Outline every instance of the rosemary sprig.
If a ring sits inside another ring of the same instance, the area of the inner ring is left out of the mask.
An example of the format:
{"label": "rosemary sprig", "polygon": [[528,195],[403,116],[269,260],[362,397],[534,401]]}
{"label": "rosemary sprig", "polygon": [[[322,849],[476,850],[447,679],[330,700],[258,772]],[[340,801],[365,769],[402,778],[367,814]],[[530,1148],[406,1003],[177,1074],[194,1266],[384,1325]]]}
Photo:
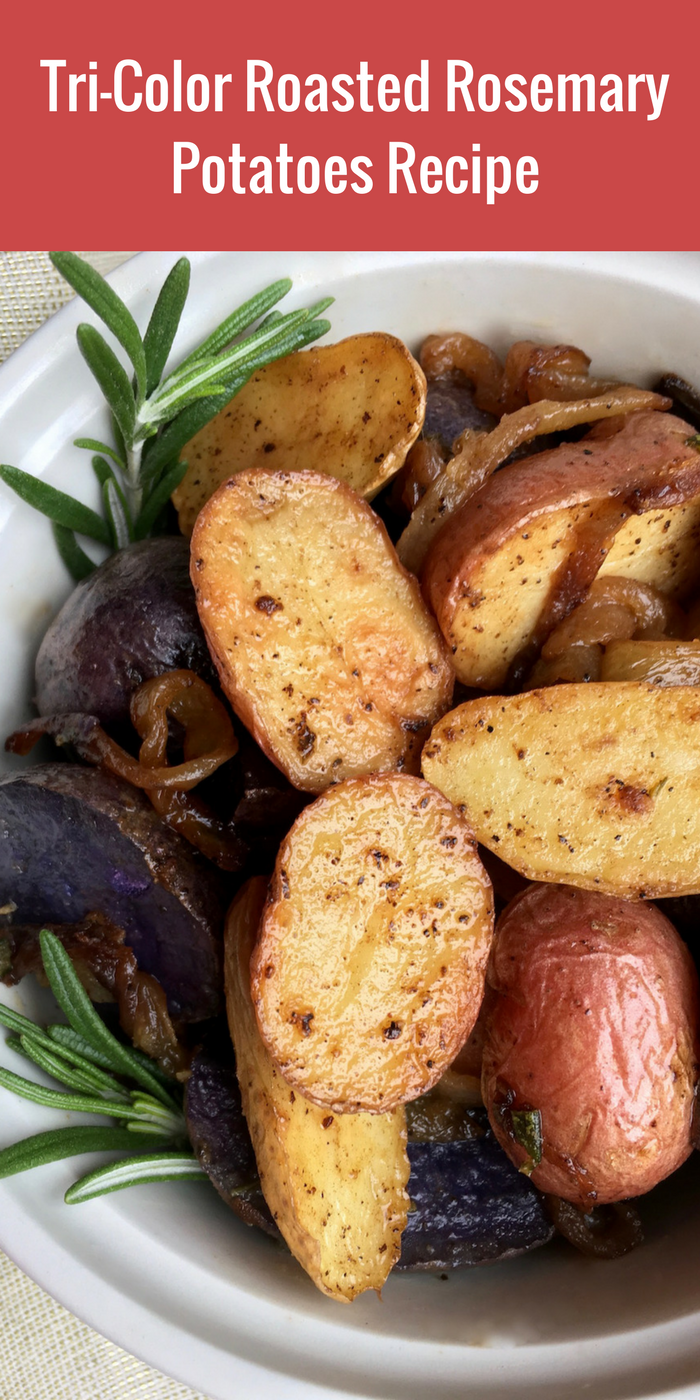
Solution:
{"label": "rosemary sprig", "polygon": [[92,1172],[72,1185],[64,1199],[73,1203],[140,1182],[205,1178],[194,1155],[184,1149],[188,1138],[177,1085],[171,1083],[138,1052],[121,1044],[109,1031],[94,1010],[58,937],[44,929],[40,937],[45,972],[58,1002],[68,1018],[69,1025],[51,1025],[44,1029],[11,1008],[0,1005],[0,1023],[10,1030],[8,1045],[68,1089],[52,1089],[0,1067],[0,1086],[31,1102],[65,1111],[103,1115],[115,1119],[120,1127],[67,1127],[40,1133],[0,1151],[0,1178],[85,1152],[132,1151],[139,1136],[158,1142],[158,1152],[137,1155]]}
{"label": "rosemary sprig", "polygon": [[111,445],[92,438],[78,438],[75,444],[91,451],[102,494],[102,515],[46,483],[14,467],[0,464],[0,478],[28,503],[51,519],[60,556],[77,582],[96,567],[76,539],[76,533],[118,550],[150,534],[187,467],[179,459],[183,446],[234,397],[255,370],[310,343],[331,329],[322,314],[333,301],[329,297],[306,309],[284,314],[275,305],[291,288],[291,280],[283,279],[264,289],[224,319],[203,342],[166,376],[165,370],[189,291],[190,263],[181,257],[169,272],[157,299],[143,338],[130,312],[110,285],[74,252],[51,253],[53,264],[102,321],[128,356],[133,377],[98,328],[83,322],[77,329],[78,345],[110,408],[115,442]]}

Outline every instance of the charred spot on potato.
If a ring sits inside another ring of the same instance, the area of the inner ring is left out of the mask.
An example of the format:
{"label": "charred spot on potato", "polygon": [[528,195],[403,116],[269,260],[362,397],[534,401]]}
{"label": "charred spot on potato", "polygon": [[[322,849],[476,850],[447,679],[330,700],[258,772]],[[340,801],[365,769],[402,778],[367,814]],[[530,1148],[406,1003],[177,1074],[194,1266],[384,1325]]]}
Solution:
{"label": "charred spot on potato", "polygon": [[283,610],[283,604],[270,595],[260,595],[255,602],[255,607],[260,611],[270,616],[276,612]]}

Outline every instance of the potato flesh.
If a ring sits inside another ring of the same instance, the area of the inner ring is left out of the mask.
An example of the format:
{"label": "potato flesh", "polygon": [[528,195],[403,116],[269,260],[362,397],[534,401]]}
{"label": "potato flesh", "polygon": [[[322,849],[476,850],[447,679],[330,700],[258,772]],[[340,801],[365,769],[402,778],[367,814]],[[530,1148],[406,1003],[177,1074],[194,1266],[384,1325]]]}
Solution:
{"label": "potato flesh", "polygon": [[463,811],[479,840],[526,878],[599,890],[629,898],[651,898],[700,892],[700,687],[665,688],[641,683],[560,685],[511,697],[487,697],[462,704],[436,726],[423,752],[423,775]]}
{"label": "potato flesh", "polygon": [[509,1098],[513,1109],[537,1109],[541,1116],[543,1156],[531,1175],[535,1185],[584,1209],[642,1194],[674,1172],[690,1154],[692,1112],[697,1071],[698,1003],[697,977],[688,949],[658,908],[563,886],[531,886],[508,905],[498,922],[488,976],[489,988],[482,1084],[494,1133],[517,1166],[527,1163],[527,1151],[511,1134],[498,1106]]}
{"label": "potato flesh", "polygon": [[[441,531],[428,556],[423,576],[423,588],[453,653],[454,667],[461,682],[486,690],[503,687],[518,660],[534,648],[530,664],[548,633],[583,597],[598,572],[639,579],[676,598],[684,598],[700,577],[700,456],[688,443],[689,426],[670,415],[648,412],[633,414],[612,437],[591,435],[577,444],[567,444],[508,467],[493,477]],[[660,492],[669,499],[663,509],[655,504]]]}
{"label": "potato flesh", "polygon": [[338,1111],[381,1111],[420,1095],[435,1084],[469,1035],[478,1015],[493,924],[492,886],[477,855],[471,829],[443,797],[419,779],[392,774],[348,781],[326,793],[301,814],[281,848],[252,966],[253,996],[261,1032],[285,1078],[315,1102]]}
{"label": "potato flesh", "polygon": [[192,542],[192,572],[200,618],[227,697],[262,748],[296,787],[313,792],[355,774],[398,768],[418,771],[420,745],[431,724],[448,706],[454,677],[444,644],[424,604],[416,581],[400,566],[385,530],[369,506],[342,484],[314,473],[283,474],[259,470],[240,474],[215,494],[199,517]]}
{"label": "potato flesh", "polygon": [[255,1152],[262,1190],[275,1222],[295,1256],[323,1294],[346,1303],[368,1288],[380,1290],[398,1257],[409,1204],[406,1188],[410,1171],[406,1148],[405,1112],[402,1107],[383,1115],[334,1116],[310,1103],[284,1081],[261,1040],[250,995],[250,958],[267,892],[267,880],[260,877],[247,882],[232,905],[225,929],[225,977],[228,1018],[235,1051],[243,1107]]}
{"label": "potato flesh", "polygon": [[189,463],[188,471],[173,495],[182,532],[190,536],[199,511],[219,486],[237,471],[270,464],[273,455],[276,470],[310,469],[330,473],[369,499],[398,471],[420,431],[425,414],[426,384],[422,370],[401,340],[384,333],[356,335],[338,343],[297,352],[256,371],[236,397],[184,447],[182,455]]}
{"label": "potato flesh", "polygon": [[700,642],[669,640],[636,641],[615,641],[608,644],[603,655],[600,679],[605,682],[642,681],[652,684],[672,686],[683,685],[700,686]]}

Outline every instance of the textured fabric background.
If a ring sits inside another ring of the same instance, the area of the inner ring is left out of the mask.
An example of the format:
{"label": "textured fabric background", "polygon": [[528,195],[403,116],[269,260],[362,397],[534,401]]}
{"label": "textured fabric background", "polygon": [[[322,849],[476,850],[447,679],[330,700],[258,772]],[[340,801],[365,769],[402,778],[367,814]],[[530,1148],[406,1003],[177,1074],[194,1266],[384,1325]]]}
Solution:
{"label": "textured fabric background", "polygon": [[[0,1254],[0,1400],[207,1400],[203,1396],[147,1367],[76,1319]],[[5,252],[0,254],[0,362],[73,295],[43,252]],[[82,253],[103,274],[133,255],[128,252],[96,253]]]}

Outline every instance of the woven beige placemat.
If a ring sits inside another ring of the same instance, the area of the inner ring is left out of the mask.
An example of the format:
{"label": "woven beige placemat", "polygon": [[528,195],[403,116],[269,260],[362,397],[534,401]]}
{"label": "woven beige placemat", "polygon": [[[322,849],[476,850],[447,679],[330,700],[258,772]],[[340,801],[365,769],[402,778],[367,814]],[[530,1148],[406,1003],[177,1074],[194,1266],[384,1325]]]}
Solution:
{"label": "woven beige placemat", "polygon": [[[0,1400],[202,1400],[206,1398],[144,1365],[79,1321],[46,1294],[0,1253]],[[4,252],[0,254],[0,361],[6,358],[23,340],[71,297],[71,291],[56,272],[45,252]],[[81,254],[104,274],[126,260],[132,253],[91,253]]]}

